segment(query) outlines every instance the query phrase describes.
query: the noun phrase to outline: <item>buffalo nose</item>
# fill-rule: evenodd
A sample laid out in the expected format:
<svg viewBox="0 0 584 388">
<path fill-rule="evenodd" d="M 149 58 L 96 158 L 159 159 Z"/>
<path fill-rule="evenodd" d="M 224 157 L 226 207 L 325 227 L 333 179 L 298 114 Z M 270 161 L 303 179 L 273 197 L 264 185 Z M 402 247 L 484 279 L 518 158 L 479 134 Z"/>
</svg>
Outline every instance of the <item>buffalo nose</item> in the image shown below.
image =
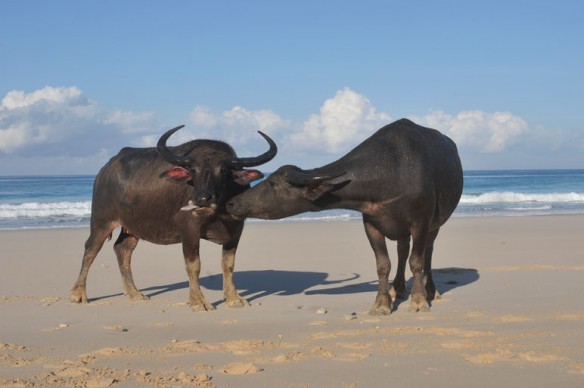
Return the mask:
<svg viewBox="0 0 584 388">
<path fill-rule="evenodd" d="M 195 197 L 195 203 L 200 206 L 207 206 L 211 203 L 213 195 L 208 191 L 206 190 L 201 190 Z"/>
</svg>

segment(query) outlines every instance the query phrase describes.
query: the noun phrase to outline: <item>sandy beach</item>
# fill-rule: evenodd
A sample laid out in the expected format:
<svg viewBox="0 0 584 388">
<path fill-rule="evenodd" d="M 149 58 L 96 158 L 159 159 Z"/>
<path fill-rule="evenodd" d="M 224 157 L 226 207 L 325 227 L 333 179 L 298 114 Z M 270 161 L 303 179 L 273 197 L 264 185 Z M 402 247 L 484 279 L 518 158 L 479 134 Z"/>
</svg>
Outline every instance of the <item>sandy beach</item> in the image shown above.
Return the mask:
<svg viewBox="0 0 584 388">
<path fill-rule="evenodd" d="M 135 303 L 124 296 L 112 242 L 107 242 L 91 268 L 88 280 L 89 305 L 70 304 L 68 294 L 79 272 L 87 229 L 0 231 L 0 386 L 145 387 L 215 386 L 220 387 L 357 387 L 401 386 L 473 387 L 584 387 L 584 215 L 559 216 L 453 218 L 442 230 L 434 251 L 434 278 L 442 298 L 433 302 L 430 313 L 408 313 L 408 301 L 398 301 L 391 316 L 373 317 L 367 313 L 375 297 L 377 285 L 374 258 L 360 222 L 256 223 L 247 224 L 237 255 L 235 281 L 241 295 L 251 303 L 250 308 L 230 309 L 221 300 L 220 247 L 204 241 L 202 248 L 202 281 L 204 296 L 218 308 L 211 312 L 192 312 L 187 304 L 188 285 L 180 245 L 160 246 L 141 241 L 133 256 L 133 271 L 137 286 L 152 299 Z M 388 241 L 393 267 L 390 279 L 396 274 L 395 243 Z"/>
</svg>

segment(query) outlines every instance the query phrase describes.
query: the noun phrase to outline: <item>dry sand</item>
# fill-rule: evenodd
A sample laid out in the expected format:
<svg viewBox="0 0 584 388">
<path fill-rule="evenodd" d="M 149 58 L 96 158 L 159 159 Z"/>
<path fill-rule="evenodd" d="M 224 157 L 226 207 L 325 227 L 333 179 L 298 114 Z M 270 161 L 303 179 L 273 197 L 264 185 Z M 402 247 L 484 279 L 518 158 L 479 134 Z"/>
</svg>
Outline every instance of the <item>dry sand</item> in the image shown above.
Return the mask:
<svg viewBox="0 0 584 388">
<path fill-rule="evenodd" d="M 0 231 L 0 386 L 140 387 L 144 386 L 311 387 L 433 386 L 442 387 L 584 387 L 584 216 L 566 216 L 451 219 L 438 238 L 434 255 L 435 281 L 443 297 L 432 304 L 431 313 L 410 313 L 404 300 L 389 317 L 373 317 L 366 314 L 374 300 L 377 282 L 373 255 L 359 222 L 301 223 L 248 223 L 237 255 L 235 280 L 241 294 L 251 302 L 250 308 L 230 309 L 221 302 L 220 247 L 205 241 L 202 250 L 202 284 L 206 298 L 218 308 L 214 312 L 193 313 L 186 304 L 188 292 L 180 245 L 158 246 L 141 241 L 134 255 L 133 271 L 137 285 L 152 300 L 133 303 L 121 294 L 121 281 L 111 242 L 107 242 L 88 275 L 88 306 L 68 303 L 69 291 L 78 274 L 87 229 Z M 395 243 L 389 243 L 390 249 L 395 267 Z"/>
</svg>

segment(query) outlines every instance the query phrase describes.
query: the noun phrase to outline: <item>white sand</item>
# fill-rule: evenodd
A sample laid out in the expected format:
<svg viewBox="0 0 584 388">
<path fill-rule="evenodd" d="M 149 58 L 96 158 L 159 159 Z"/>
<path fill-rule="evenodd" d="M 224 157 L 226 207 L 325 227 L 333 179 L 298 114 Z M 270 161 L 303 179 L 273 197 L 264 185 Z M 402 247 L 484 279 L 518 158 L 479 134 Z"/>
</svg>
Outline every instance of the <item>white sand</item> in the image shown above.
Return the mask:
<svg viewBox="0 0 584 388">
<path fill-rule="evenodd" d="M 360 222 L 302 223 L 248 223 L 237 255 L 235 281 L 241 294 L 251 302 L 251 308 L 229 309 L 221 300 L 220 246 L 205 242 L 202 251 L 202 285 L 206 298 L 217 306 L 214 312 L 193 313 L 186 304 L 188 290 L 180 245 L 158 246 L 141 241 L 134 255 L 133 271 L 136 284 L 152 300 L 134 303 L 122 295 L 122 284 L 111 242 L 106 243 L 91 269 L 88 280 L 88 306 L 68 303 L 69 290 L 78 276 L 87 229 L 0 231 L 0 386 L 140 387 L 144 386 L 325 387 L 421 386 L 452 387 L 584 387 L 584 216 L 568 216 L 483 218 L 456 218 L 449 221 L 438 238 L 434 255 L 435 283 L 443 298 L 433 303 L 430 313 L 409 313 L 406 300 L 388 317 L 373 317 L 366 314 L 374 300 L 377 286 L 374 258 Z M 395 243 L 389 243 L 394 271 L 396 264 Z"/>
</svg>

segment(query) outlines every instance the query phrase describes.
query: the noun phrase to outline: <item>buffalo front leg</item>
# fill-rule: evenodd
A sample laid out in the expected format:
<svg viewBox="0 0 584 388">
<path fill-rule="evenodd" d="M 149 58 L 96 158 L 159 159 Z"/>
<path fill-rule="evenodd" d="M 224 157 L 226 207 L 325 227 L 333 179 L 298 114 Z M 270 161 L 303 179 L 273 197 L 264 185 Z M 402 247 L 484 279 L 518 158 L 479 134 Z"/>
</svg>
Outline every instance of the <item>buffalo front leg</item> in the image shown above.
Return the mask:
<svg viewBox="0 0 584 388">
<path fill-rule="evenodd" d="M 183 252 L 185 260 L 185 265 L 189 280 L 189 304 L 194 311 L 208 311 L 216 309 L 211 304 L 207 302 L 200 288 L 199 277 L 200 275 L 201 265 L 199 253 L 199 246 L 198 242 L 192 245 L 183 242 Z"/>
<path fill-rule="evenodd" d="M 235 255 L 237 247 L 237 242 L 234 244 L 226 244 L 223 246 L 222 255 L 223 286 L 224 298 L 229 307 L 245 307 L 250 305 L 247 301 L 237 293 L 237 290 L 233 280 L 233 276 L 235 259 Z"/>
<path fill-rule="evenodd" d="M 129 296 L 131 300 L 148 300 L 149 298 L 140 292 L 135 285 L 131 269 L 131 255 L 138 243 L 139 239 L 122 228 L 122 229 L 118 238 L 114 244 L 114 251 L 116 255 L 120 271 L 122 278 L 124 293 Z"/>
<path fill-rule="evenodd" d="M 412 234 L 412 249 L 409 260 L 411 271 L 413 275 L 413 285 L 411 294 L 410 311 L 413 312 L 423 311 L 424 312 L 429 311 L 429 306 L 425 286 L 427 279 L 424 271 L 425 265 L 425 250 L 428 234 L 427 230 L 418 230 Z"/>
<path fill-rule="evenodd" d="M 82 261 L 82 266 L 78 278 L 71 291 L 70 301 L 76 303 L 88 303 L 88 300 L 86 290 L 86 283 L 89 269 L 94 260 L 111 232 L 110 230 L 105 229 L 95 230 L 92 226 L 92 231 L 85 244 L 85 249 Z"/>
<path fill-rule="evenodd" d="M 390 290 L 390 294 L 393 299 L 398 298 L 405 299 L 407 294 L 407 289 L 405 277 L 405 272 L 407 261 L 409 255 L 410 249 L 410 235 L 404 238 L 397 241 L 398 263 L 397 272 L 395 277 L 393 283 L 392 289 Z"/>
<path fill-rule="evenodd" d="M 389 293 L 389 288 L 388 279 L 391 267 L 385 237 L 373 224 L 366 220 L 366 215 L 363 219 L 365 230 L 367 236 L 375 255 L 377 271 L 379 281 L 378 292 L 374 303 L 370 311 L 370 315 L 389 315 L 392 310 L 392 300 Z"/>
</svg>

